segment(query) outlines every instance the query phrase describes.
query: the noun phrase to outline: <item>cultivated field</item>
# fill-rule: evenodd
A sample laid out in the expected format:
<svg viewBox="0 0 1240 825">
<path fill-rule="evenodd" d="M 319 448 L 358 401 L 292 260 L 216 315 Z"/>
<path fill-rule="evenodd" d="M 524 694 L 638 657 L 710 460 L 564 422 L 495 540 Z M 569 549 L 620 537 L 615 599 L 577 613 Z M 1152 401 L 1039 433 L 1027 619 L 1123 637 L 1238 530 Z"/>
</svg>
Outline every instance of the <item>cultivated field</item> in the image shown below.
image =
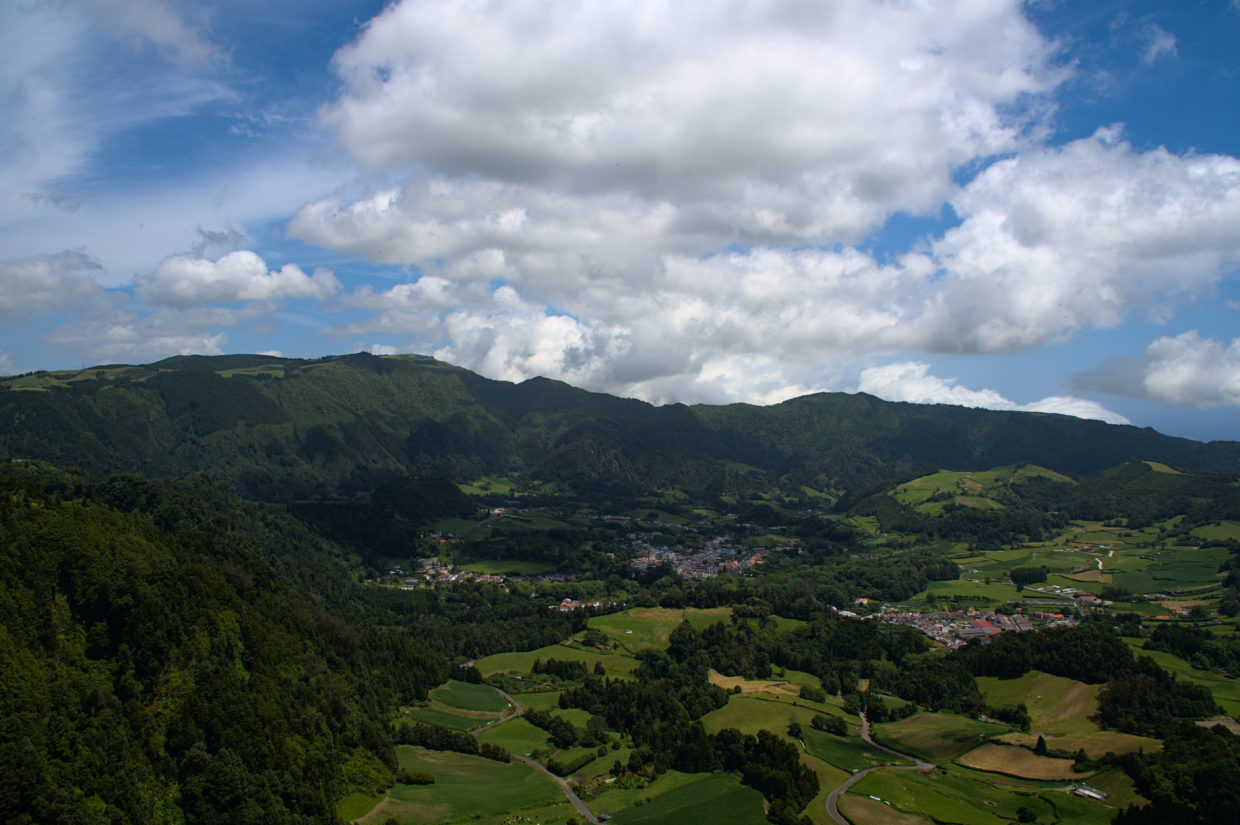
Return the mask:
<svg viewBox="0 0 1240 825">
<path fill-rule="evenodd" d="M 729 622 L 731 615 L 731 608 L 698 609 L 635 608 L 618 613 L 593 617 L 589 621 L 589 626 L 606 632 L 618 646 L 631 653 L 647 648 L 662 650 L 667 648 L 670 633 L 683 620 L 688 620 L 695 628 L 702 629 L 718 622 Z"/>
<path fill-rule="evenodd" d="M 390 816 L 403 825 L 426 825 L 470 819 L 477 816 L 519 811 L 562 799 L 558 786 L 548 776 L 517 762 L 504 764 L 479 757 L 402 745 L 397 751 L 401 768 L 432 773 L 437 781 L 432 785 L 398 785 L 360 821 L 365 825 L 385 822 Z"/>
<path fill-rule="evenodd" d="M 714 825 L 763 825 L 767 822 L 764 811 L 764 802 L 760 792 L 742 785 L 735 777 L 718 774 L 711 774 L 653 797 L 643 804 L 617 812 L 610 821 L 616 825 L 665 825 L 669 823 L 710 823 Z"/>
<path fill-rule="evenodd" d="M 978 745 L 987 738 L 1001 734 L 1008 730 L 1007 726 L 981 722 L 966 717 L 949 714 L 920 712 L 904 720 L 872 726 L 872 732 L 876 740 L 897 750 L 917 755 L 937 764 L 945 764 Z"/>
<path fill-rule="evenodd" d="M 1038 780 L 1084 780 L 1090 773 L 1076 773 L 1072 770 L 1073 760 L 1039 756 L 1022 747 L 986 743 L 959 757 L 956 761 L 963 766 L 987 772 L 999 773 L 1025 779 Z"/>
</svg>

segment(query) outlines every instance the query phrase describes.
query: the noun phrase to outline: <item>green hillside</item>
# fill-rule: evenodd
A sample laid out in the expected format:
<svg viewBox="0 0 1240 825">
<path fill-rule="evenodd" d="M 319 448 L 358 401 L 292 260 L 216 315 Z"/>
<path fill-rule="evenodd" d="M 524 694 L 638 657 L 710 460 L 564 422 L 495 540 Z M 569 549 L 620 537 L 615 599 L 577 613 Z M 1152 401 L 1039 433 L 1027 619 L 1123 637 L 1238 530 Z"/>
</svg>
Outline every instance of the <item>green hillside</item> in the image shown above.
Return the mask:
<svg viewBox="0 0 1240 825">
<path fill-rule="evenodd" d="M 816 394 L 768 407 L 744 405 L 655 407 L 538 378 L 518 384 L 494 381 L 422 356 L 374 356 L 363 354 L 301 361 L 259 355 L 173 358 L 146 366 L 110 365 L 79 371 L 33 373 L 0 381 L 0 456 L 40 459 L 107 472 L 137 472 L 164 478 L 205 471 L 245 498 L 272 501 L 350 498 L 406 476 L 437 476 L 463 483 L 502 476 L 527 491 L 552 491 L 596 502 L 687 501 L 710 505 L 756 494 L 789 502 L 826 500 L 882 479 L 910 477 L 923 467 L 996 467 L 1028 462 L 1061 474 L 1090 475 L 1136 457 L 1187 470 L 1240 471 L 1240 443 L 1203 444 L 1146 430 L 1060 416 L 884 402 L 868 395 Z"/>
</svg>

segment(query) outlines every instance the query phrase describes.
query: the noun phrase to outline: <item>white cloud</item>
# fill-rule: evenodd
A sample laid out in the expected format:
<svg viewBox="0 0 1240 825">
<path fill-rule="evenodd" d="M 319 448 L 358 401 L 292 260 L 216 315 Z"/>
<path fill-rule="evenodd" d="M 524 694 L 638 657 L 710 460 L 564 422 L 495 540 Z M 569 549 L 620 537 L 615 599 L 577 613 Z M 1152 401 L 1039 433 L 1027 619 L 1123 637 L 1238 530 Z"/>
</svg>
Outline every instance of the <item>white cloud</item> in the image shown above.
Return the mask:
<svg viewBox="0 0 1240 825">
<path fill-rule="evenodd" d="M 12 354 L 4 351 L 0 351 L 0 375 L 12 375 L 17 373 L 17 360 Z"/>
<path fill-rule="evenodd" d="M 140 45 L 151 45 L 168 59 L 178 63 L 191 65 L 224 57 L 219 48 L 209 41 L 198 28 L 190 24 L 171 6 L 158 0 L 82 0 L 82 4 L 91 11 L 94 19 L 121 40 Z"/>
<path fill-rule="evenodd" d="M 1148 23 L 1142 27 L 1137 37 L 1143 45 L 1141 61 L 1144 65 L 1151 66 L 1160 58 L 1165 56 L 1172 58 L 1178 56 L 1176 36 L 1154 23 Z"/>
<path fill-rule="evenodd" d="M 79 251 L 70 251 L 0 262 L 0 317 L 27 318 L 48 312 L 80 310 L 88 301 L 103 299 L 104 292 L 91 276 L 100 269 L 98 262 Z"/>
<path fill-rule="evenodd" d="M 203 62 L 217 53 L 211 44 L 165 5 L 151 0 L 90 0 L 86 2 L 0 3 L 0 110 L 5 112 L 0 129 L 0 224 L 42 216 L 84 201 L 92 192 L 63 187 L 81 173 L 108 138 L 134 126 L 193 111 L 205 103 L 230 98 L 234 93 L 214 79 Z M 163 57 L 155 67 L 138 53 L 118 53 L 109 37 L 99 33 L 106 30 L 121 38 L 155 46 Z M 182 65 L 170 67 L 166 60 L 179 61 Z"/>
<path fill-rule="evenodd" d="M 90 354 L 93 363 L 145 363 L 176 355 L 200 354 L 205 355 L 221 355 L 228 336 L 223 332 L 206 333 L 182 331 L 177 324 L 162 318 L 121 315 L 109 321 L 99 321 L 66 326 L 48 336 L 48 342 L 56 348 Z"/>
<path fill-rule="evenodd" d="M 869 393 L 890 401 L 900 401 L 924 404 L 947 404 L 990 409 L 1054 413 L 1118 424 L 1131 423 L 1125 417 L 1089 400 L 1064 396 L 1053 396 L 1027 404 L 1018 404 L 990 389 L 974 390 L 959 385 L 954 378 L 943 379 L 929 374 L 930 367 L 927 363 L 901 362 L 861 370 L 857 391 Z"/>
<path fill-rule="evenodd" d="M 400 256 L 408 262 L 430 257 L 437 240 L 421 231 L 452 212 L 453 203 L 429 203 L 411 190 L 463 181 L 502 186 L 519 203 L 542 209 L 556 197 L 586 216 L 600 195 L 628 202 L 627 213 L 644 222 L 670 212 L 678 231 L 754 242 L 858 239 L 893 210 L 932 212 L 952 189 L 951 172 L 967 162 L 1019 147 L 1030 112 L 1026 98 L 1049 91 L 1062 76 L 1049 66 L 1050 47 L 1012 1 L 957 0 L 944 9 L 923 4 L 877 4 L 860 0 L 798 8 L 770 1 L 721 4 L 573 2 L 452 4 L 409 0 L 388 7 L 333 61 L 346 92 L 323 113 L 344 147 L 370 166 L 417 169 L 402 198 L 417 228 L 403 236 Z M 328 204 L 347 235 L 350 222 L 391 206 L 382 194 L 340 212 Z"/>
<path fill-rule="evenodd" d="M 259 256 L 249 250 L 239 250 L 227 254 L 215 262 L 186 256 L 176 256 L 165 259 L 151 275 L 138 279 L 138 294 L 146 300 L 162 305 L 183 308 L 221 302 L 267 301 L 290 298 L 326 299 L 338 291 L 341 286 L 331 271 L 320 269 L 308 277 L 296 264 L 286 264 L 278 271 L 270 271 Z"/>
<path fill-rule="evenodd" d="M 1114 326 L 1135 310 L 1161 318 L 1177 304 L 1206 294 L 1223 274 L 1240 263 L 1240 196 L 1240 159 L 1218 155 L 1174 155 L 1161 148 L 1140 154 L 1119 139 L 1118 129 L 1109 129 L 1061 147 L 1029 151 L 991 165 L 953 199 L 953 206 L 966 220 L 933 244 L 933 255 L 946 274 L 921 320 L 921 335 L 932 350 L 988 353 L 1032 347 L 1082 328 Z"/>
<path fill-rule="evenodd" d="M 1153 342 L 1147 350 L 1148 362 L 1142 384 L 1146 394 L 1152 399 L 1178 405 L 1202 408 L 1222 406 L 1240 406 L 1240 338 L 1235 338 L 1229 343 L 1213 339 L 1201 339 L 1195 330 L 1172 337 L 1162 337 Z"/>
</svg>

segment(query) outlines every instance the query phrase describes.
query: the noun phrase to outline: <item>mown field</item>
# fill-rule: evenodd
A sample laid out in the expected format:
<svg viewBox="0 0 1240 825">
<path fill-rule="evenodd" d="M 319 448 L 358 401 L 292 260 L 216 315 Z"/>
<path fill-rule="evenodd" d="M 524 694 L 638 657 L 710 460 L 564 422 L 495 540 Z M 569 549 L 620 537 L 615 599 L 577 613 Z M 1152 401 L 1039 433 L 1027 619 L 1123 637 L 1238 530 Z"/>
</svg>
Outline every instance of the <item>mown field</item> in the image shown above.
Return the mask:
<svg viewBox="0 0 1240 825">
<path fill-rule="evenodd" d="M 731 608 L 698 609 L 694 608 L 677 609 L 657 608 L 636 608 L 608 615 L 592 617 L 589 621 L 589 627 L 601 630 L 609 636 L 617 646 L 631 653 L 635 653 L 643 648 L 666 649 L 671 631 L 684 619 L 696 628 L 702 629 L 716 623 L 730 621 Z"/>
<path fill-rule="evenodd" d="M 670 823 L 710 823 L 714 825 L 763 825 L 767 822 L 764 810 L 764 801 L 760 793 L 741 784 L 737 778 L 718 774 L 710 774 L 651 798 L 643 804 L 617 812 L 610 821 L 616 825 L 666 825 Z"/>
<path fill-rule="evenodd" d="M 546 775 L 518 762 L 504 764 L 479 757 L 402 745 L 396 750 L 401 768 L 432 773 L 436 781 L 431 785 L 396 785 L 360 822 L 364 825 L 384 822 L 390 817 L 405 825 L 429 825 L 466 820 L 494 814 L 508 814 L 562 800 L 560 788 Z"/>
<path fill-rule="evenodd" d="M 1026 808 L 1033 812 L 1038 823 L 1063 823 L 1067 825 L 1088 825 L 1109 823 L 1116 813 L 1115 808 L 1073 796 L 1065 791 L 1013 783 L 1007 779 L 952 766 L 925 774 L 910 770 L 876 771 L 868 775 L 850 790 L 849 796 L 876 797 L 879 804 L 888 805 L 899 813 L 938 822 L 959 823 L 963 825 L 1005 825 L 1017 820 L 1019 809 Z"/>
</svg>

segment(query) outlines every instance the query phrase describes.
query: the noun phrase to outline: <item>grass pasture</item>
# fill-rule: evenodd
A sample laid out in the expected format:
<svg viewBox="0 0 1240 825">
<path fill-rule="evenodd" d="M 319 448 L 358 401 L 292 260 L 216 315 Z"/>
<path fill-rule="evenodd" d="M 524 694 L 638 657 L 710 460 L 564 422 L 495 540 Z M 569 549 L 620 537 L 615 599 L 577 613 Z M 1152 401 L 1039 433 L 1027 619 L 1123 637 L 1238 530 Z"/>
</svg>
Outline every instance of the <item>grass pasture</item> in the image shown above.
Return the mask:
<svg viewBox="0 0 1240 825">
<path fill-rule="evenodd" d="M 916 815 L 904 813 L 883 802 L 874 800 L 867 796 L 863 797 L 846 793 L 838 802 L 839 810 L 855 825 L 935 825 L 931 821 Z"/>
<path fill-rule="evenodd" d="M 523 755 L 528 755 L 535 750 L 547 746 L 548 734 L 522 718 L 514 718 L 499 724 L 493 725 L 480 732 L 477 737 L 479 742 L 497 745 L 512 753 Z"/>
<path fill-rule="evenodd" d="M 891 764 L 904 765 L 912 764 L 907 760 L 900 759 L 880 750 L 871 747 L 859 738 L 837 736 L 811 728 L 803 728 L 802 736 L 807 752 L 845 771 L 852 772 L 872 767 Z"/>
<path fill-rule="evenodd" d="M 437 781 L 432 785 L 416 786 L 398 785 L 389 791 L 386 797 L 359 821 L 365 825 L 381 823 L 391 816 L 402 825 L 428 825 L 465 820 L 486 815 L 518 811 L 561 799 L 559 787 L 547 776 L 518 762 L 504 764 L 479 757 L 443 751 L 433 751 L 411 746 L 400 746 L 396 751 L 401 768 L 432 773 Z"/>
<path fill-rule="evenodd" d="M 485 723 L 487 719 L 473 718 L 432 707 L 410 707 L 402 710 L 401 720 L 427 723 L 462 731 L 471 729 Z"/>
<path fill-rule="evenodd" d="M 1222 547 L 1212 547 L 1199 549 L 1187 547 L 1170 547 L 1146 553 L 1154 563 L 1140 570 L 1122 570 L 1114 574 L 1115 585 L 1137 593 L 1152 593 L 1159 592 L 1174 593 L 1215 586 L 1220 583 L 1219 566 L 1228 556 L 1228 551 Z"/>
<path fill-rule="evenodd" d="M 898 750 L 920 756 L 938 764 L 944 764 L 979 745 L 987 738 L 1001 734 L 1008 730 L 1007 726 L 977 721 L 963 716 L 922 711 L 904 720 L 872 726 L 872 734 L 877 741 Z"/>
<path fill-rule="evenodd" d="M 552 658 L 582 662 L 592 669 L 596 663 L 602 663 L 609 677 L 625 676 L 632 673 L 637 667 L 637 661 L 631 657 L 618 653 L 604 652 L 574 644 L 559 643 L 531 651 L 498 653 L 478 660 L 475 664 L 484 677 L 497 672 L 505 671 L 517 673 L 529 673 L 537 659 L 545 660 Z"/>
<path fill-rule="evenodd" d="M 431 700 L 454 709 L 491 714 L 504 714 L 509 708 L 509 703 L 491 686 L 480 684 L 473 684 L 457 680 L 451 680 L 446 685 L 438 687 L 430 691 L 429 696 Z"/>
<path fill-rule="evenodd" d="M 758 791 L 742 785 L 738 779 L 729 775 L 710 774 L 655 796 L 643 804 L 627 808 L 616 813 L 610 821 L 616 825 L 665 825 L 669 823 L 710 823 L 714 825 L 763 825 L 767 822 L 764 810 L 764 800 Z"/>
<path fill-rule="evenodd" d="M 702 723 L 708 732 L 715 733 L 726 728 L 734 728 L 745 734 L 752 735 L 763 729 L 784 736 L 791 720 L 795 719 L 805 729 L 809 728 L 811 718 L 817 711 L 807 706 L 795 706 L 790 703 L 763 699 L 754 695 L 730 697 L 728 704 L 709 713 L 702 717 Z"/>
<path fill-rule="evenodd" d="M 528 560 L 500 560 L 481 560 L 464 565 L 463 570 L 470 572 L 486 575 L 532 576 L 548 573 L 554 570 L 554 565 Z"/>
<path fill-rule="evenodd" d="M 1068 823 L 1086 825 L 1109 823 L 1116 812 L 1113 808 L 1073 796 L 1063 791 L 1019 785 L 1007 779 L 956 768 L 924 774 L 914 771 L 877 771 L 865 777 L 850 792 L 850 796 L 877 797 L 880 804 L 886 803 L 899 813 L 938 822 L 972 825 L 1005 825 L 1017 819 L 1017 809 L 1023 806 L 1033 810 L 1039 823 Z"/>
<path fill-rule="evenodd" d="M 1006 680 L 989 677 L 978 677 L 977 683 L 988 704 L 995 706 L 1009 706 L 1024 702 L 1029 711 L 1031 719 L 1031 733 L 1009 732 L 996 737 L 997 741 L 1029 748 L 1035 747 L 1038 734 L 1045 736 L 1048 747 L 1073 752 L 1082 748 L 1091 757 L 1100 757 L 1109 752 L 1120 754 L 1139 750 L 1155 751 L 1161 748 L 1161 740 L 1101 729 L 1090 717 L 1097 712 L 1099 685 L 1090 685 L 1037 671 L 1031 671 L 1022 677 Z"/>
<path fill-rule="evenodd" d="M 693 627 L 700 630 L 716 623 L 730 621 L 731 608 L 696 609 L 697 608 L 673 609 L 659 608 L 635 608 L 617 613 L 593 617 L 589 621 L 589 626 L 600 630 L 607 634 L 620 646 L 632 653 L 647 648 L 666 649 L 671 631 L 683 620 L 688 620 Z"/>
<path fill-rule="evenodd" d="M 1233 679 L 1208 671 L 1197 669 L 1175 655 L 1161 651 L 1146 650 L 1141 647 L 1144 641 L 1135 639 L 1124 639 L 1133 649 L 1133 653 L 1138 656 L 1149 656 L 1160 666 L 1172 673 L 1178 678 L 1208 687 L 1211 691 L 1215 700 L 1223 709 L 1226 714 L 1235 717 L 1240 717 L 1240 679 Z"/>
</svg>

